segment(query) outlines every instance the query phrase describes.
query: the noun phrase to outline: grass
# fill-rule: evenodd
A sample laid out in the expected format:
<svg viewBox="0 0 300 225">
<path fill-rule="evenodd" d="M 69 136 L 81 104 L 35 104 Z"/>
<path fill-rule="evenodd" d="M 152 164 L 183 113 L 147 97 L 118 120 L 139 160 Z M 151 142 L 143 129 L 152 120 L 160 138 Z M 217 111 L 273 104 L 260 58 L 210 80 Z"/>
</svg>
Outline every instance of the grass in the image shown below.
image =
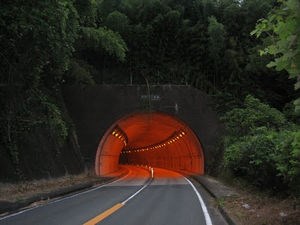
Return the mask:
<svg viewBox="0 0 300 225">
<path fill-rule="evenodd" d="M 20 201 L 23 199 L 30 197 L 39 193 L 49 192 L 70 186 L 87 182 L 97 182 L 101 183 L 107 179 L 96 177 L 92 172 L 88 171 L 77 175 L 66 175 L 61 177 L 55 178 L 27 181 L 16 183 L 0 183 L 0 201 L 8 201 L 13 202 Z"/>
</svg>

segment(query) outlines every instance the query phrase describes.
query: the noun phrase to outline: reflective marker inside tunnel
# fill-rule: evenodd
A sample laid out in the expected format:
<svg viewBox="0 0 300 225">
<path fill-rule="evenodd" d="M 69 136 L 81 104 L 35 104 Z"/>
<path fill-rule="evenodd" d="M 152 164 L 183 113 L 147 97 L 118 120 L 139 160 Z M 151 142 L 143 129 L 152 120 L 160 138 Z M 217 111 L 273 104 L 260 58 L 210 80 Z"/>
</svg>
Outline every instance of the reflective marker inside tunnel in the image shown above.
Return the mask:
<svg viewBox="0 0 300 225">
<path fill-rule="evenodd" d="M 127 164 L 165 168 L 172 170 L 181 171 L 192 174 L 204 174 L 204 158 L 202 146 L 198 138 L 190 128 L 183 122 L 174 116 L 168 114 L 157 112 L 142 112 L 129 115 L 122 118 L 113 124 L 107 131 L 101 140 L 97 150 L 95 165 L 96 174 L 100 176 L 106 176 L 118 170 L 120 164 Z"/>
</svg>

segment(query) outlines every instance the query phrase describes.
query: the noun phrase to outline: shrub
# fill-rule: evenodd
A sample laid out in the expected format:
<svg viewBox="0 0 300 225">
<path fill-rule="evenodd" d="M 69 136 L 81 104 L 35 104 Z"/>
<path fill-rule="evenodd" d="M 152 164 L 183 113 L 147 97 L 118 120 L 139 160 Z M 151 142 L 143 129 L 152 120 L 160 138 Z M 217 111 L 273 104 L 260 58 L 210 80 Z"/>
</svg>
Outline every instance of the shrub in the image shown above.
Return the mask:
<svg viewBox="0 0 300 225">
<path fill-rule="evenodd" d="M 224 166 L 228 169 L 236 176 L 242 177 L 256 186 L 262 188 L 267 188 L 275 191 L 288 190 L 294 194 L 300 194 L 299 190 L 300 186 L 300 137 L 299 126 L 290 123 L 287 128 L 287 121 L 281 112 L 266 105 L 251 96 L 247 96 L 243 108 L 234 109 L 226 114 L 223 118 L 228 129 L 228 135 L 225 139 Z"/>
<path fill-rule="evenodd" d="M 283 114 L 278 110 L 267 105 L 263 103 L 258 99 L 250 95 L 248 95 L 245 99 L 244 103 L 244 107 L 234 109 L 226 113 L 224 117 L 220 118 L 225 122 L 228 132 L 232 135 L 237 136 L 242 136 L 246 135 L 250 133 L 252 129 L 263 126 L 269 128 L 278 130 L 280 128 L 284 126 L 287 122 Z"/>
<path fill-rule="evenodd" d="M 277 177 L 276 165 L 274 163 L 272 156 L 275 150 L 275 145 L 268 133 L 251 136 L 247 136 L 243 137 L 240 141 L 235 142 L 227 147 L 224 155 L 225 159 L 225 165 L 237 176 L 243 177 L 255 185 L 259 187 L 266 187 L 270 188 L 275 189 L 279 188 L 279 183 L 283 183 L 281 177 Z"/>
</svg>

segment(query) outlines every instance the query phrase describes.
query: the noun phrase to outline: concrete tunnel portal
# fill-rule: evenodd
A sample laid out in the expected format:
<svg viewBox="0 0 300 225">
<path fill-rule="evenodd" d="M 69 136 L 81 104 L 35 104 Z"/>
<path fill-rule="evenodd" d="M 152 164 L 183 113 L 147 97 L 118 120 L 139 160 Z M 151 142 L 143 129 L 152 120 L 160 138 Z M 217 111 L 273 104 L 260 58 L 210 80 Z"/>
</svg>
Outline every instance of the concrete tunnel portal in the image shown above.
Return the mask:
<svg viewBox="0 0 300 225">
<path fill-rule="evenodd" d="M 195 174 L 204 174 L 204 156 L 202 146 L 196 134 L 185 123 L 174 116 L 166 113 L 158 112 L 137 112 L 124 117 L 115 122 L 106 132 L 99 143 L 96 155 L 95 164 L 95 171 L 98 176 L 105 176 L 118 170 L 120 164 L 147 165 L 147 166 L 158 167 Z"/>
</svg>

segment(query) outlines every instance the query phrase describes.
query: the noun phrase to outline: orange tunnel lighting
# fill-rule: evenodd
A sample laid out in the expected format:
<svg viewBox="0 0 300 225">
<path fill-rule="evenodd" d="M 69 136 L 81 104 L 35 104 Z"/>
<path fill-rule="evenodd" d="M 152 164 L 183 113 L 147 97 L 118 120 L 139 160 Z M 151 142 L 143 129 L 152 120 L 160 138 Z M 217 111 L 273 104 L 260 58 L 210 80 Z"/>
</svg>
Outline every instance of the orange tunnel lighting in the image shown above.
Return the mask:
<svg viewBox="0 0 300 225">
<path fill-rule="evenodd" d="M 164 113 L 154 112 L 149 113 L 135 113 L 121 119 L 112 125 L 101 140 L 97 150 L 95 165 L 96 174 L 100 176 L 105 176 L 118 170 L 120 164 L 127 164 L 140 165 L 163 168 L 197 174 L 204 174 L 204 157 L 202 147 L 197 137 L 191 129 L 186 124 L 175 117 Z"/>
</svg>

